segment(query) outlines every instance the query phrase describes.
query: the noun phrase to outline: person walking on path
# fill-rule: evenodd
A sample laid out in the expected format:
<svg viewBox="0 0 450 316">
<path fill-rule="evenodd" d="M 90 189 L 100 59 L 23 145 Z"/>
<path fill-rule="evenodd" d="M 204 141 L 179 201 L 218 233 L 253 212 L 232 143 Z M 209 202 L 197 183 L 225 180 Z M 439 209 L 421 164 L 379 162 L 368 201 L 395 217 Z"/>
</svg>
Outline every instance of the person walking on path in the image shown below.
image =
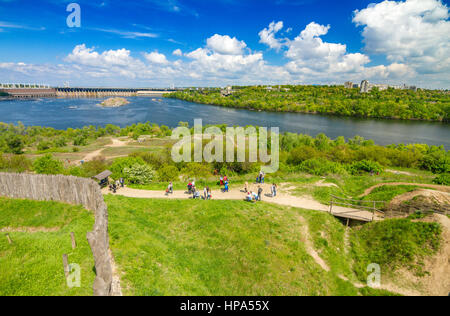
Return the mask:
<svg viewBox="0 0 450 316">
<path fill-rule="evenodd" d="M 273 182 L 272 189 L 272 197 L 276 197 L 277 195 L 277 185 L 274 183 Z"/>
<path fill-rule="evenodd" d="M 247 192 L 248 194 L 248 182 L 245 182 L 244 190 L 246 194 Z"/>
<path fill-rule="evenodd" d="M 262 201 L 262 196 L 263 190 L 260 185 L 258 188 L 258 201 Z"/>
<path fill-rule="evenodd" d="M 224 193 L 225 192 L 227 192 L 228 194 L 229 190 L 229 185 L 228 181 L 225 181 Z"/>
</svg>

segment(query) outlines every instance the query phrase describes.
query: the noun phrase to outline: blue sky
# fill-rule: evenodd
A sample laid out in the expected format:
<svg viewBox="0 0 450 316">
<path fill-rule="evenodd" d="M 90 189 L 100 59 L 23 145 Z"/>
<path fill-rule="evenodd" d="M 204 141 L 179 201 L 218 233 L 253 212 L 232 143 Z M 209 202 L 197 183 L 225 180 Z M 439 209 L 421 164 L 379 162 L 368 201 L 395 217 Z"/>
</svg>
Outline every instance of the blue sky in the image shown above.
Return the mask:
<svg viewBox="0 0 450 316">
<path fill-rule="evenodd" d="M 194 0 L 68 1 L 46 0 L 42 1 L 0 0 L 0 82 L 41 82 L 59 86 L 68 81 L 71 85 L 106 86 L 212 86 L 231 84 L 327 84 L 368 79 L 374 82 L 407 83 L 432 88 L 449 88 L 450 50 L 448 1 L 436 0 L 381 1 L 259 0 Z M 81 28 L 71 28 L 65 23 L 69 13 L 65 8 L 72 2 L 79 3 L 81 10 Z"/>
</svg>

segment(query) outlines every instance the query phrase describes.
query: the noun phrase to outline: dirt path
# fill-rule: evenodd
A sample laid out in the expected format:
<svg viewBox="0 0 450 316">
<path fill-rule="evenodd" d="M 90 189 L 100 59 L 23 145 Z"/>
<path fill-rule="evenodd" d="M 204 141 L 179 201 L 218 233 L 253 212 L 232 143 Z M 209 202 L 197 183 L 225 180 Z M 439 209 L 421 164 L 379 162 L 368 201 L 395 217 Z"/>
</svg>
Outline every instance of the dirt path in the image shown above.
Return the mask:
<svg viewBox="0 0 450 316">
<path fill-rule="evenodd" d="M 380 187 L 385 186 L 402 186 L 400 185 L 409 186 L 415 186 L 434 189 L 439 191 L 446 192 L 450 193 L 450 186 L 437 185 L 427 184 L 412 183 L 402 182 L 396 182 L 394 183 L 381 183 L 373 186 L 365 190 L 365 192 L 361 195 L 358 197 L 362 198 L 370 194 L 374 190 Z"/>
<path fill-rule="evenodd" d="M 391 201 L 390 206 L 400 205 L 402 203 L 406 201 L 410 201 L 411 200 L 417 196 L 422 196 L 430 198 L 432 198 L 440 204 L 446 205 L 450 205 L 450 193 L 444 192 L 425 189 L 420 189 L 410 192 L 397 196 Z"/>
<path fill-rule="evenodd" d="M 16 232 L 23 233 L 33 233 L 46 232 L 44 233 L 52 232 L 56 232 L 61 230 L 61 228 L 57 227 L 48 228 L 44 227 L 21 227 L 13 228 L 9 227 L 5 227 L 1 229 L 0 230 L 1 233 L 12 233 Z"/>
<path fill-rule="evenodd" d="M 117 148 L 127 146 L 127 142 L 114 138 L 112 140 L 111 138 L 112 144 L 106 145 L 102 148 L 95 151 L 89 153 L 85 156 L 83 157 L 82 161 L 86 162 L 94 159 L 97 157 L 101 156 L 101 153 L 107 148 Z M 116 157 L 111 157 L 114 158 Z"/>
<path fill-rule="evenodd" d="M 301 231 L 302 229 L 301 239 L 305 245 L 306 250 L 308 253 L 320 267 L 324 270 L 328 272 L 330 271 L 330 268 L 320 256 L 314 248 L 313 244 L 310 239 L 309 229 L 308 225 L 306 221 L 303 217 L 299 216 L 298 217 L 299 221 L 301 224 Z"/>
<path fill-rule="evenodd" d="M 283 192 L 278 192 L 277 197 L 270 197 L 270 185 L 266 184 L 261 186 L 264 191 L 262 200 L 266 202 L 287 206 L 325 212 L 329 212 L 329 206 L 320 203 L 311 198 L 293 196 Z M 174 191 L 173 194 L 167 195 L 162 191 L 139 190 L 125 187 L 118 190 L 116 194 L 128 197 L 135 198 L 164 199 L 188 199 L 192 197 L 184 191 Z M 337 216 L 346 217 L 362 218 L 371 221 L 373 216 L 371 212 L 350 208 L 335 206 L 333 209 L 333 215 Z M 235 188 L 226 193 L 216 190 L 212 190 L 212 198 L 215 200 L 244 200 L 246 196 L 243 190 L 237 189 Z M 253 184 L 249 186 L 249 191 L 257 192 L 258 186 Z M 101 191 L 105 194 L 111 194 L 107 187 Z M 203 190 L 199 193 L 203 194 Z M 378 221 L 380 218 L 376 218 Z"/>
</svg>

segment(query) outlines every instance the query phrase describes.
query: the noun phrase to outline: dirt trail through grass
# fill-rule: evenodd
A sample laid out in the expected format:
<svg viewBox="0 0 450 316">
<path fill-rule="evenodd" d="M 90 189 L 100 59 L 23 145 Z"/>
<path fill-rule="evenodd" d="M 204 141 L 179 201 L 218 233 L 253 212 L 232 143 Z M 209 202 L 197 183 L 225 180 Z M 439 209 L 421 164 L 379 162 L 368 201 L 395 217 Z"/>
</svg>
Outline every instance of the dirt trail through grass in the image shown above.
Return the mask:
<svg viewBox="0 0 450 316">
<path fill-rule="evenodd" d="M 392 183 L 381 183 L 373 186 L 365 190 L 363 194 L 358 197 L 362 198 L 369 195 L 370 194 L 376 189 L 380 187 L 387 186 L 415 186 L 420 187 L 429 188 L 444 192 L 450 193 L 450 186 L 437 185 L 427 184 L 412 183 L 402 182 L 396 182 Z"/>
<path fill-rule="evenodd" d="M 107 145 L 103 148 L 97 150 L 87 154 L 88 155 L 84 156 L 82 160 L 85 162 L 90 161 L 101 155 L 102 152 L 107 148 L 114 148 L 123 147 L 127 146 L 127 142 L 114 138 L 110 140 L 112 140 L 112 144 Z"/>
<path fill-rule="evenodd" d="M 307 253 L 309 254 L 322 269 L 328 272 L 330 271 L 330 268 L 320 256 L 314 248 L 314 247 L 310 239 L 309 229 L 308 225 L 306 221 L 303 217 L 299 216 L 298 217 L 298 218 L 301 224 L 302 233 L 301 236 L 302 241 L 304 242 Z"/>
<path fill-rule="evenodd" d="M 262 200 L 266 202 L 287 206 L 325 212 L 329 212 L 329 206 L 320 203 L 309 197 L 297 197 L 284 192 L 278 192 L 277 197 L 271 197 L 270 192 L 270 185 L 266 184 L 262 186 L 263 190 L 263 195 Z M 125 187 L 118 190 L 116 194 L 121 195 L 126 197 L 137 198 L 162 199 L 187 199 L 192 198 L 192 195 L 188 195 L 185 191 L 176 191 L 172 194 L 167 195 L 162 191 L 139 190 Z M 212 198 L 215 200 L 244 200 L 246 196 L 245 192 L 241 189 L 235 188 L 226 193 L 216 190 L 212 190 Z M 335 206 L 333 209 L 333 215 L 341 215 L 345 213 L 349 213 L 353 216 L 363 218 L 368 220 L 372 220 L 373 214 L 370 212 L 357 209 Z M 248 189 L 254 192 L 257 192 L 257 185 L 251 185 Z M 112 194 L 106 187 L 102 192 L 105 194 Z M 376 217 L 376 220 L 381 219 Z"/>
</svg>

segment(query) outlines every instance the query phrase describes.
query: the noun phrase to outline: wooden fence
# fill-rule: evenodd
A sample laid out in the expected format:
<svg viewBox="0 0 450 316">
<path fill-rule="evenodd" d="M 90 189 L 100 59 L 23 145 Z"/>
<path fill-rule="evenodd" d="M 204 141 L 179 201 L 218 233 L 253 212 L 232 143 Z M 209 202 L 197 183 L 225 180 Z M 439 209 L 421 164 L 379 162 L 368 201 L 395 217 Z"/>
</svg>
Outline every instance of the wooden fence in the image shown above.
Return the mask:
<svg viewBox="0 0 450 316">
<path fill-rule="evenodd" d="M 12 198 L 16 198 L 43 201 L 57 201 L 77 205 L 83 205 L 86 209 L 94 212 L 95 216 L 95 223 L 92 232 L 87 232 L 87 238 L 94 256 L 96 272 L 96 277 L 93 286 L 94 295 L 99 296 L 108 296 L 112 295 L 112 271 L 109 253 L 108 218 L 108 211 L 100 189 L 97 183 L 89 179 L 58 175 L 43 175 L 21 174 L 0 173 L 0 196 Z"/>
<path fill-rule="evenodd" d="M 335 196 L 331 194 L 330 209 L 330 213 L 334 214 L 333 213 L 333 206 L 337 206 L 346 207 L 354 209 L 358 209 L 358 211 L 339 212 L 338 215 L 343 216 L 345 215 L 357 218 L 360 216 L 354 214 L 358 214 L 359 210 L 367 211 L 372 213 L 372 217 L 370 221 L 374 221 L 376 216 L 383 218 L 387 217 L 386 216 L 385 212 L 377 208 L 377 203 L 385 203 L 385 201 L 365 201 L 349 199 Z M 367 221 L 367 218 L 362 217 L 359 219 Z M 361 205 L 365 203 L 367 205 Z"/>
</svg>

